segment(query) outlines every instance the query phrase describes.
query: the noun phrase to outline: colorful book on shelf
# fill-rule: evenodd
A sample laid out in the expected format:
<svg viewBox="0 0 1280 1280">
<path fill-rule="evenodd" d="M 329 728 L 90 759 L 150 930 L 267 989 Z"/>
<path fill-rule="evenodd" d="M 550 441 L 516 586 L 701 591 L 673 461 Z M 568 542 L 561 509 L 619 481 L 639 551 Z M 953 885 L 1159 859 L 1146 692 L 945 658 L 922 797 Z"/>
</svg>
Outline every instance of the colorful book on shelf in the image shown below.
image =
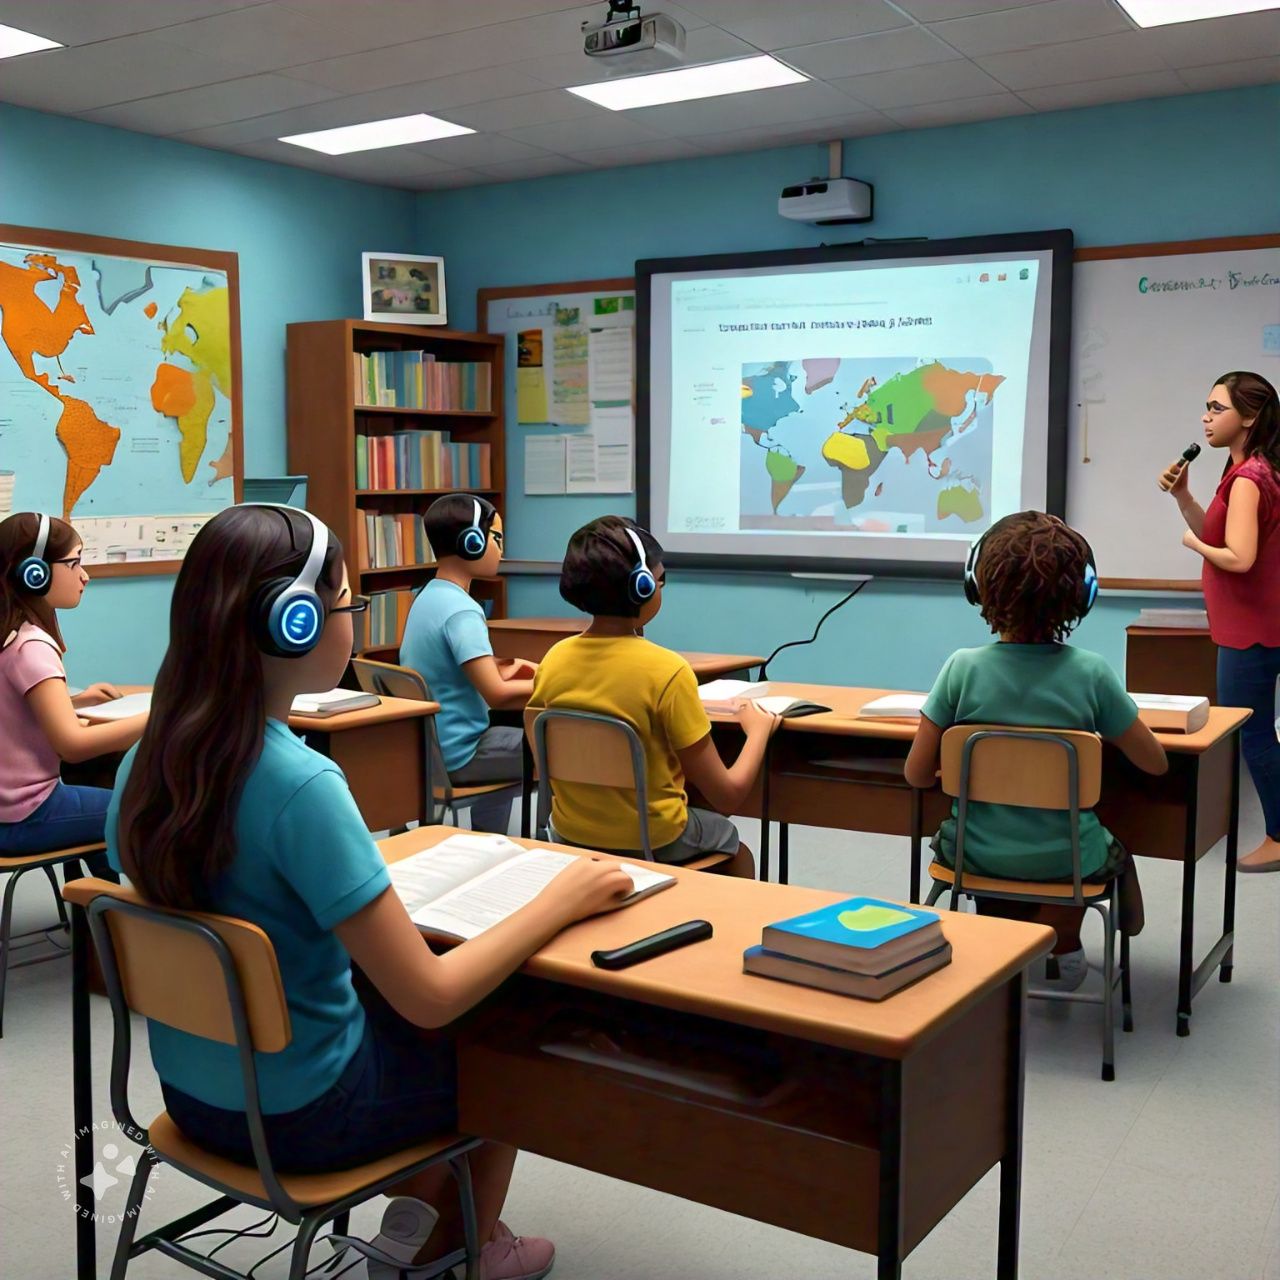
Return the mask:
<svg viewBox="0 0 1280 1280">
<path fill-rule="evenodd" d="M 936 947 L 943 941 L 939 913 L 867 897 L 856 897 L 764 927 L 761 944 L 773 953 L 874 977 Z"/>
<path fill-rule="evenodd" d="M 777 953 L 763 946 L 752 946 L 744 952 L 743 965 L 744 972 L 867 1000 L 880 1001 L 950 963 L 952 946 L 945 939 L 927 951 L 902 962 L 878 974 L 870 975 Z"/>
<path fill-rule="evenodd" d="M 353 353 L 353 380 L 357 407 L 386 407 L 448 412 L 489 412 L 491 408 L 491 366 L 488 362 L 439 360 L 429 352 L 409 350 Z"/>
</svg>

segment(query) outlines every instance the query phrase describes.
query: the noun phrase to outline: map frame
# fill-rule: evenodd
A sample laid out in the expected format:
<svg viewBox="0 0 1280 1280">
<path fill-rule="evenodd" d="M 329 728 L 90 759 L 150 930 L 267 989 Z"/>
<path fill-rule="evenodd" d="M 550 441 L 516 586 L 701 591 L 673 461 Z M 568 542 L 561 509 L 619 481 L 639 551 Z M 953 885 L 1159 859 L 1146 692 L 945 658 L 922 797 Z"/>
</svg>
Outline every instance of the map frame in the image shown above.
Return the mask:
<svg viewBox="0 0 1280 1280">
<path fill-rule="evenodd" d="M 38 252 L 44 251 L 129 258 L 151 265 L 214 269 L 226 275 L 228 290 L 231 389 L 230 393 L 231 425 L 230 437 L 234 502 L 243 501 L 244 465 L 241 339 L 238 256 L 236 252 L 160 244 L 10 224 L 0 224 L 0 242 Z M 92 564 L 93 578 L 175 575 L 182 564 L 181 557 Z"/>
</svg>

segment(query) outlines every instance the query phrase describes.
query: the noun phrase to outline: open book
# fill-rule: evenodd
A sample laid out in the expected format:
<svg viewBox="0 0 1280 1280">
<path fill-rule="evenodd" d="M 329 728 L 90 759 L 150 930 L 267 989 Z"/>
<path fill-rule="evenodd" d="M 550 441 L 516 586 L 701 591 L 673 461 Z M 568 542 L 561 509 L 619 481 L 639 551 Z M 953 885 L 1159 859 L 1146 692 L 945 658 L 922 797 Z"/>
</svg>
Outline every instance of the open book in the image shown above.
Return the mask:
<svg viewBox="0 0 1280 1280">
<path fill-rule="evenodd" d="M 93 723 L 103 723 L 116 721 L 149 712 L 151 703 L 151 691 L 146 691 L 126 695 L 97 705 L 75 709 L 77 716 Z"/>
<path fill-rule="evenodd" d="M 830 707 L 785 695 L 769 695 L 769 682 L 757 683 L 727 679 L 718 679 L 699 686 L 699 696 L 706 711 L 712 714 L 732 714 L 741 700 L 748 699 L 767 712 L 785 718 L 816 714 L 831 711 Z"/>
<path fill-rule="evenodd" d="M 526 850 L 504 836 L 464 832 L 389 866 L 392 884 L 415 924 L 435 934 L 466 940 L 477 936 L 530 903 L 576 855 L 543 849 Z M 622 866 L 634 882 L 634 890 L 623 901 L 626 905 L 674 884 L 675 876 L 626 862 Z"/>
<path fill-rule="evenodd" d="M 381 701 L 377 695 L 357 690 L 339 688 L 327 691 L 301 694 L 294 698 L 291 707 L 292 714 L 322 718 L 379 705 Z"/>
<path fill-rule="evenodd" d="M 1202 696 L 1163 694 L 1149 694 L 1132 692 L 1130 696 L 1138 707 L 1140 718 L 1153 731 L 1195 733 L 1208 723 L 1210 705 L 1208 699 Z"/>
<path fill-rule="evenodd" d="M 927 695 L 922 693 L 903 693 L 889 694 L 873 700 L 863 705 L 859 712 L 859 718 L 874 719 L 920 720 Z"/>
</svg>

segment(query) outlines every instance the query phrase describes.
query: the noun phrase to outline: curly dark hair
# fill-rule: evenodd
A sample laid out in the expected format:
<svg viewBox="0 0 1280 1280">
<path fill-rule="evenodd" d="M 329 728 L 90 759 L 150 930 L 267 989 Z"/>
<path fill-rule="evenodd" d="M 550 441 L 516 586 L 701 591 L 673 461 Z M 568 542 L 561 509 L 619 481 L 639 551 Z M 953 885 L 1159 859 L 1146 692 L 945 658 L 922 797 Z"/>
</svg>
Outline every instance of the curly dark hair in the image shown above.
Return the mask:
<svg viewBox="0 0 1280 1280">
<path fill-rule="evenodd" d="M 1081 587 L 1091 552 L 1086 539 L 1059 518 L 1036 511 L 1024 511 L 999 520 L 985 535 L 975 572 L 980 595 L 982 615 L 994 632 L 1020 643 L 1063 642 L 1080 619 Z"/>
</svg>

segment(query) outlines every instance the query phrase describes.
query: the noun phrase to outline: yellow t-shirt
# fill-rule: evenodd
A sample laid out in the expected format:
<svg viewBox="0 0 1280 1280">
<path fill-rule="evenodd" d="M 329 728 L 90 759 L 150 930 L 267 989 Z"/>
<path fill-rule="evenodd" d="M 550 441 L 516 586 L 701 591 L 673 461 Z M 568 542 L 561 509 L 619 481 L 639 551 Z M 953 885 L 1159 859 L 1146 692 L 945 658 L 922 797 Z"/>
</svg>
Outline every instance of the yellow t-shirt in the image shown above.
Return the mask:
<svg viewBox="0 0 1280 1280">
<path fill-rule="evenodd" d="M 696 676 L 684 658 L 639 636 L 595 637 L 582 635 L 560 641 L 547 654 L 537 670 L 529 706 L 539 709 L 557 708 L 589 711 L 618 717 L 634 727 L 644 747 L 647 777 L 650 845 L 656 850 L 683 835 L 688 815 L 684 776 L 676 753 L 698 742 L 710 732 L 710 721 L 698 697 Z M 641 842 L 633 791 L 561 782 L 553 790 L 552 823 L 559 835 L 576 844 L 611 850 L 639 850 Z"/>
</svg>

